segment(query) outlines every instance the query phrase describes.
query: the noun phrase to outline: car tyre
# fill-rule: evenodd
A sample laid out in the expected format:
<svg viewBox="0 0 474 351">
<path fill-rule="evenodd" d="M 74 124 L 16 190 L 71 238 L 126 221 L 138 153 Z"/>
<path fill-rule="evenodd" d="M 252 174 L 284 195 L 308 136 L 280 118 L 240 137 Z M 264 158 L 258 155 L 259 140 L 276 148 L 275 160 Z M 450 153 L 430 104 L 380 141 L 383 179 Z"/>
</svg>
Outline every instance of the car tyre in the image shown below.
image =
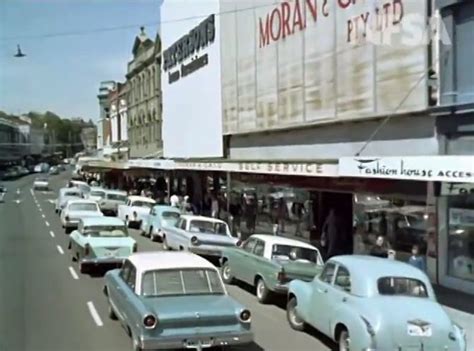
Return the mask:
<svg viewBox="0 0 474 351">
<path fill-rule="evenodd" d="M 225 284 L 233 284 L 234 282 L 234 278 L 231 273 L 231 269 L 228 261 L 225 261 L 222 266 L 221 268 L 222 278 Z"/>
<path fill-rule="evenodd" d="M 256 294 L 257 298 L 260 303 L 265 304 L 269 301 L 271 293 L 269 289 L 267 287 L 263 279 L 262 278 L 258 278 L 255 285 L 256 287 Z"/>
<path fill-rule="evenodd" d="M 112 320 L 116 320 L 118 319 L 116 313 L 114 311 L 112 306 L 110 302 L 110 299 L 108 299 L 108 317 Z"/>
<path fill-rule="evenodd" d="M 72 232 L 72 228 L 65 227 L 65 234 L 70 234 Z"/>
<path fill-rule="evenodd" d="M 172 248 L 168 245 L 167 241 L 166 236 L 163 236 L 162 242 L 163 250 L 168 251 L 172 250 L 170 249 Z"/>
<path fill-rule="evenodd" d="M 341 331 L 339 334 L 338 343 L 338 350 L 341 351 L 349 351 L 350 349 L 350 338 L 348 330 L 344 328 Z"/>
<path fill-rule="evenodd" d="M 286 312 L 287 310 L 287 319 L 291 328 L 298 331 L 304 331 L 305 327 L 305 323 L 298 315 L 296 309 L 297 305 L 297 301 L 296 297 L 291 297 L 288 302 L 287 305 Z"/>
<path fill-rule="evenodd" d="M 153 231 L 153 227 L 151 225 L 149 230 L 147 234 L 146 232 L 146 236 L 151 239 L 153 238 L 153 233 L 152 235 Z"/>
</svg>

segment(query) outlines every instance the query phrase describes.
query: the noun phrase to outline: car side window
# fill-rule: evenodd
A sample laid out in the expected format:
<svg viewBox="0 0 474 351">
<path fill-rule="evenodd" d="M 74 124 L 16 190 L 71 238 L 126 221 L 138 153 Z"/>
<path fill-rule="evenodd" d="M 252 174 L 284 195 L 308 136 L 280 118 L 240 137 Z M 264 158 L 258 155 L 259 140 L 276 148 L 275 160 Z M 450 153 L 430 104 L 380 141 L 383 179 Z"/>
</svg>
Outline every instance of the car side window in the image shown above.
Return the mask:
<svg viewBox="0 0 474 351">
<path fill-rule="evenodd" d="M 120 272 L 120 276 L 124 282 L 127 282 L 130 274 L 131 264 L 128 260 L 126 261 L 125 261 L 122 267 Z"/>
<path fill-rule="evenodd" d="M 257 240 L 254 248 L 253 253 L 257 256 L 263 257 L 264 255 L 265 243 L 261 240 Z"/>
<path fill-rule="evenodd" d="M 136 281 L 136 268 L 132 265 L 131 264 L 130 273 L 128 277 L 127 282 L 127 283 L 132 290 L 135 291 Z"/>
<path fill-rule="evenodd" d="M 324 282 L 328 284 L 332 284 L 333 279 L 336 267 L 334 263 L 327 263 L 321 274 L 319 278 L 322 282 Z"/>
<path fill-rule="evenodd" d="M 254 239 L 249 239 L 243 244 L 242 248 L 246 251 L 250 253 L 252 253 L 253 250 L 256 244 L 256 240 Z"/>
<path fill-rule="evenodd" d="M 349 272 L 345 267 L 341 266 L 339 266 L 337 271 L 335 280 L 334 285 L 338 288 L 350 293 L 351 291 L 351 281 Z"/>
<path fill-rule="evenodd" d="M 180 228 L 183 230 L 186 230 L 186 226 L 187 222 L 186 224 L 187 221 L 183 219 L 181 222 Z"/>
<path fill-rule="evenodd" d="M 176 228 L 180 228 L 181 226 L 182 219 L 180 219 L 176 222 L 175 226 Z"/>
</svg>

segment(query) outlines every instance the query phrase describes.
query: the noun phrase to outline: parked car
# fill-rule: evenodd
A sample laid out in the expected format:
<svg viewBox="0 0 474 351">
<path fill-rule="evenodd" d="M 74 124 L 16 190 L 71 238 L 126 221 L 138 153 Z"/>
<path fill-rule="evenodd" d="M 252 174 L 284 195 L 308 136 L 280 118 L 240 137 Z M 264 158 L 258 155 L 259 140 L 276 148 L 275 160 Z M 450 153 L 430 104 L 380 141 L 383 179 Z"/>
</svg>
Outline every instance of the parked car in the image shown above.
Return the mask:
<svg viewBox="0 0 474 351">
<path fill-rule="evenodd" d="M 105 197 L 100 200 L 99 203 L 100 208 L 104 215 L 110 215 L 117 216 L 117 211 L 118 205 L 126 203 L 127 199 L 127 193 L 123 191 L 115 190 L 105 190 Z"/>
<path fill-rule="evenodd" d="M 81 273 L 85 273 L 89 272 L 94 268 L 102 267 L 109 268 L 119 268 L 125 259 L 133 253 L 137 251 L 137 245 L 135 240 L 129 236 L 125 223 L 121 219 L 110 217 L 89 217 L 80 219 L 77 230 L 71 233 L 68 247 L 71 251 L 73 261 L 78 261 Z"/>
<path fill-rule="evenodd" d="M 465 331 L 451 320 L 445 311 L 437 302 L 433 289 L 427 276 L 419 269 L 402 262 L 367 256 L 350 255 L 333 257 L 326 263 L 323 272 L 311 282 L 306 282 L 295 280 L 290 283 L 288 295 L 287 316 L 290 326 L 297 330 L 303 330 L 307 323 L 338 343 L 340 350 L 447 350 L 466 351 Z"/>
<path fill-rule="evenodd" d="M 221 260 L 223 281 L 231 285 L 236 279 L 256 287 L 256 295 L 260 303 L 267 303 L 273 294 L 286 294 L 288 290 L 288 284 L 294 279 L 300 279 L 304 281 L 312 281 L 315 276 L 321 272 L 323 265 L 323 261 L 318 249 L 309 244 L 292 239 L 269 235 L 260 235 L 256 234 L 251 236 L 239 247 L 227 248 L 223 251 Z"/>
<path fill-rule="evenodd" d="M 134 350 L 179 349 L 183 348 L 200 350 L 205 348 L 249 344 L 253 342 L 253 333 L 251 329 L 251 312 L 230 296 L 229 296 L 216 268 L 208 261 L 192 253 L 180 252 L 155 252 L 133 254 L 125 262 L 121 269 L 110 271 L 106 274 L 104 291 L 107 297 L 109 306 L 109 316 L 113 319 L 118 319 L 131 336 Z"/>
<path fill-rule="evenodd" d="M 238 244 L 239 239 L 231 234 L 230 230 L 226 222 L 218 219 L 200 216 L 188 215 L 182 215 L 175 226 L 164 227 L 162 237 L 164 249 L 187 250 L 197 254 L 219 258 L 221 257 L 222 251 L 225 247 L 234 247 Z"/>
<path fill-rule="evenodd" d="M 87 195 L 87 198 L 94 201 L 98 202 L 104 198 L 106 193 L 105 190 L 105 189 L 98 187 L 91 187 L 90 190 Z"/>
<path fill-rule="evenodd" d="M 162 228 L 165 226 L 174 226 L 179 219 L 181 213 L 179 209 L 175 207 L 164 205 L 155 205 L 151 210 L 149 214 L 144 216 L 141 225 L 141 229 L 142 235 L 149 237 L 154 241 L 158 239 L 162 240 Z"/>
<path fill-rule="evenodd" d="M 33 183 L 33 190 L 49 190 L 49 181 L 47 177 L 39 177 L 35 179 Z"/>
<path fill-rule="evenodd" d="M 91 217 L 102 217 L 103 215 L 98 206 L 96 202 L 89 200 L 69 200 L 65 207 L 62 211 L 60 216 L 61 220 L 62 226 L 65 230 L 66 234 L 68 234 L 78 227 L 79 221 L 84 218 Z"/>
<path fill-rule="evenodd" d="M 56 199 L 55 206 L 55 212 L 59 214 L 60 214 L 66 205 L 66 204 L 69 200 L 78 199 L 82 199 L 83 197 L 81 190 L 78 188 L 61 188 L 59 191 L 58 198 Z"/>
<path fill-rule="evenodd" d="M 142 221 L 145 215 L 149 214 L 150 210 L 156 203 L 153 199 L 145 197 L 137 196 L 129 196 L 126 203 L 118 205 L 117 210 L 117 216 L 126 222 L 129 227 L 140 228 Z"/>
</svg>

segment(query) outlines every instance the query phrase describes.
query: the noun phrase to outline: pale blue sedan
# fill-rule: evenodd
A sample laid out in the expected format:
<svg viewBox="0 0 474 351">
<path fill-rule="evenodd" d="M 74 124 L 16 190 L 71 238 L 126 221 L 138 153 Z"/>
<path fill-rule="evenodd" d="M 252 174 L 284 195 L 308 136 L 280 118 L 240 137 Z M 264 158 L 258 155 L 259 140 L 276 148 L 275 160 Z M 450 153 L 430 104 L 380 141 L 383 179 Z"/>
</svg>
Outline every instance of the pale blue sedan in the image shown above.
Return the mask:
<svg viewBox="0 0 474 351">
<path fill-rule="evenodd" d="M 88 218 L 82 218 L 79 222 L 77 230 L 73 231 L 70 236 L 69 247 L 71 252 L 72 260 L 79 263 L 81 273 L 89 273 L 94 268 L 114 268 L 121 267 L 123 261 L 133 253 L 137 251 L 137 245 L 135 240 L 128 235 L 127 227 L 123 221 L 117 218 L 109 217 L 90 217 Z"/>
<path fill-rule="evenodd" d="M 427 276 L 420 270 L 402 262 L 374 257 L 353 255 L 332 257 L 326 264 L 321 274 L 309 282 L 295 280 L 290 283 L 289 288 L 287 310 L 287 319 L 293 329 L 302 331 L 307 323 L 337 342 L 340 351 L 355 350 L 373 351 L 382 350 L 466 351 L 465 331 L 453 322 L 441 306 L 437 302 L 433 289 Z"/>
<path fill-rule="evenodd" d="M 154 241 L 162 239 L 162 231 L 163 227 L 168 226 L 174 226 L 180 217 L 181 213 L 179 209 L 175 207 L 164 205 L 155 205 L 151 210 L 149 214 L 144 216 L 141 225 L 141 229 L 142 235 L 149 237 Z"/>
</svg>

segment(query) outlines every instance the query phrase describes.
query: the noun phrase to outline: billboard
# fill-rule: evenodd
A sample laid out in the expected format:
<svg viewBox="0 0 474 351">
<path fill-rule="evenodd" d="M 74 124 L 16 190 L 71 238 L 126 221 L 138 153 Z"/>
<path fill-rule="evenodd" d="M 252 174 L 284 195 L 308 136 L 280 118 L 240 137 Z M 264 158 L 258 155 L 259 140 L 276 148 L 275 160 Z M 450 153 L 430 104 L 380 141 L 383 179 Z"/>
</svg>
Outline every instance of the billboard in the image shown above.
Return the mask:
<svg viewBox="0 0 474 351">
<path fill-rule="evenodd" d="M 161 8 L 162 67 L 163 119 L 163 153 L 166 158 L 188 158 L 219 157 L 223 156 L 222 127 L 221 81 L 220 50 L 220 36 L 219 19 L 216 15 L 219 11 L 219 0 L 189 2 L 181 0 L 165 0 Z"/>
<path fill-rule="evenodd" d="M 427 106 L 428 96 L 426 75 L 428 51 L 424 36 L 427 17 L 427 1 L 395 0 L 221 0 L 221 55 L 224 134 L 234 134 L 321 123 L 370 118 L 390 114 L 424 110 Z"/>
</svg>

